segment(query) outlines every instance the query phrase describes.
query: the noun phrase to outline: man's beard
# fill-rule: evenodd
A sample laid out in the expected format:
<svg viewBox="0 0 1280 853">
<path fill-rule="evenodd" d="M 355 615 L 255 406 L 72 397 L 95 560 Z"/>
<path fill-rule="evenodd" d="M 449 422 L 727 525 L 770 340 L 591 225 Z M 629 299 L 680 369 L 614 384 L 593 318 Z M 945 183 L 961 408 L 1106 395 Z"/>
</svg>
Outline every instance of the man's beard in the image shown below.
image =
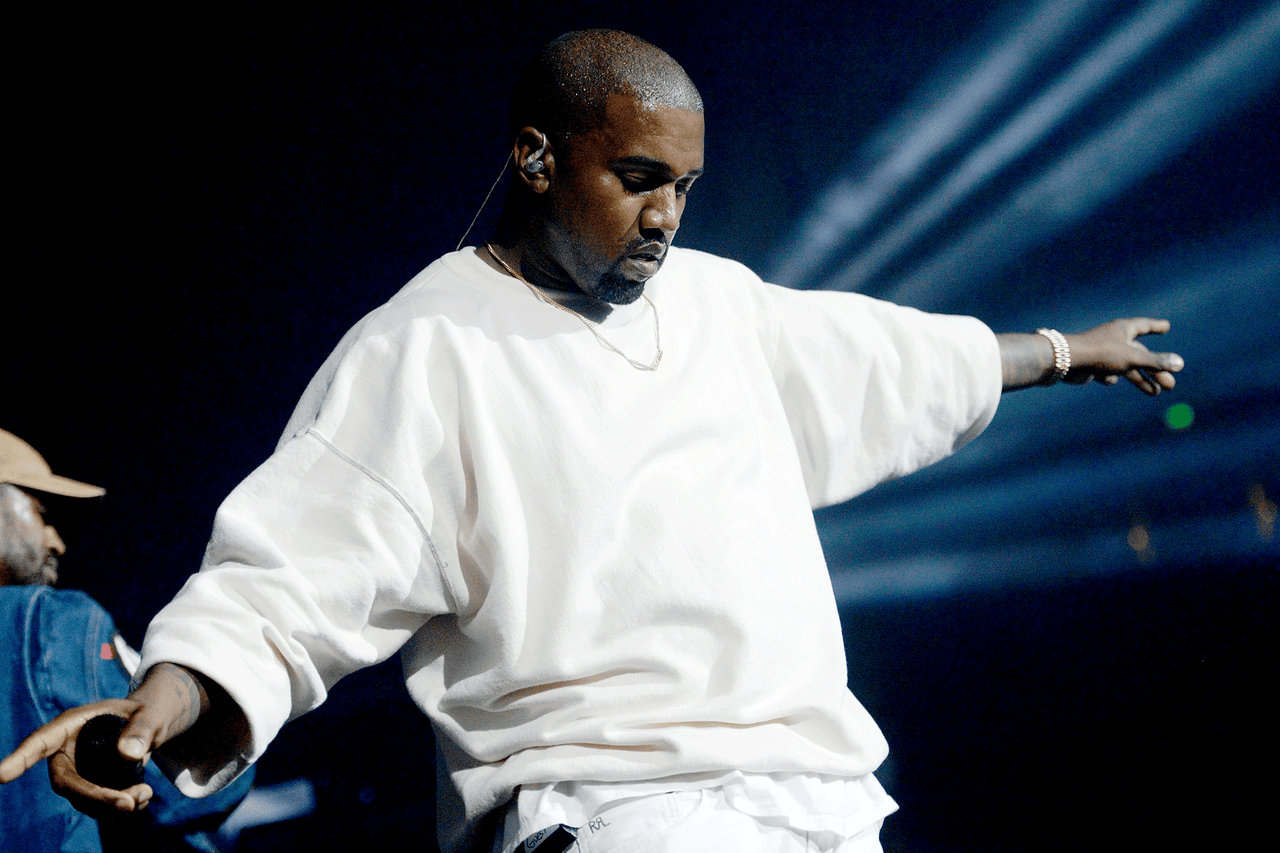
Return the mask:
<svg viewBox="0 0 1280 853">
<path fill-rule="evenodd" d="M 57 556 L 51 551 L 22 543 L 7 548 L 7 553 L 0 554 L 0 561 L 8 567 L 16 583 L 20 585 L 54 585 L 58 578 L 57 570 L 59 563 Z"/>
<path fill-rule="evenodd" d="M 621 305 L 631 304 L 640 298 L 644 289 L 645 282 L 639 282 L 628 279 L 618 273 L 615 267 L 602 274 L 591 294 L 593 298 L 610 304 Z"/>
<path fill-rule="evenodd" d="M 39 582 L 51 586 L 57 583 L 59 562 L 58 558 L 51 553 L 47 553 L 41 567 L 41 578 Z"/>
<path fill-rule="evenodd" d="M 648 279 L 637 281 L 627 278 L 620 271 L 630 252 L 651 241 L 637 239 L 633 241 L 626 254 L 616 260 L 608 269 L 603 272 L 589 295 L 598 300 L 615 305 L 625 305 L 633 303 L 641 297 Z M 665 257 L 658 261 L 660 269 Z"/>
</svg>

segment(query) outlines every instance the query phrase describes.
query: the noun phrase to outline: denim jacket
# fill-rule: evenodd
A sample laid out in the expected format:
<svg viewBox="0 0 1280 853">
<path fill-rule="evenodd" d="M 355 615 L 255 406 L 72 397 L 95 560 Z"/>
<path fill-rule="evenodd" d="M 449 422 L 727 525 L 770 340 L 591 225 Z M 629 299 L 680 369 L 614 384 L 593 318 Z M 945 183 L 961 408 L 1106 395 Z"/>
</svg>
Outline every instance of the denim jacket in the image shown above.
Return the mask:
<svg viewBox="0 0 1280 853">
<path fill-rule="evenodd" d="M 0 751 L 0 756 L 10 754 L 27 735 L 65 710 L 107 698 L 122 698 L 128 694 L 129 676 L 114 647 L 116 631 L 111 615 L 84 592 L 39 586 L 0 586 Z M 42 762 L 15 781 L 0 787 L 0 849 L 20 851 L 102 852 L 97 822 L 75 810 L 68 801 L 52 791 Z M 221 793 L 198 801 L 184 797 L 149 762 L 144 779 L 155 793 L 148 811 L 153 823 L 175 828 L 177 834 L 214 827 L 246 795 L 250 785 L 249 773 Z"/>
</svg>

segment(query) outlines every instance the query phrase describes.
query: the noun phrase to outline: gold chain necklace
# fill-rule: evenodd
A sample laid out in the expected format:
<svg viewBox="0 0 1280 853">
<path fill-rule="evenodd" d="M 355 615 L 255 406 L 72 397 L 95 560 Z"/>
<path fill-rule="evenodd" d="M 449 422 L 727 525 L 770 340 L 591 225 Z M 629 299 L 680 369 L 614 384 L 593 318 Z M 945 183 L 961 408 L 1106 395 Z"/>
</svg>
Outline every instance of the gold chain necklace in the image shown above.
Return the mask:
<svg viewBox="0 0 1280 853">
<path fill-rule="evenodd" d="M 504 259 L 499 256 L 490 243 L 486 242 L 485 249 L 509 274 L 526 285 L 533 294 L 542 301 L 577 318 L 595 336 L 598 341 L 623 358 L 638 370 L 655 371 L 663 356 L 660 339 L 660 327 L 656 307 L 646 294 L 641 294 L 652 310 L 654 318 L 656 353 L 652 361 L 646 364 L 634 360 L 600 334 L 593 323 L 581 314 L 549 297 L 539 288 L 528 281 L 511 267 Z"/>
</svg>

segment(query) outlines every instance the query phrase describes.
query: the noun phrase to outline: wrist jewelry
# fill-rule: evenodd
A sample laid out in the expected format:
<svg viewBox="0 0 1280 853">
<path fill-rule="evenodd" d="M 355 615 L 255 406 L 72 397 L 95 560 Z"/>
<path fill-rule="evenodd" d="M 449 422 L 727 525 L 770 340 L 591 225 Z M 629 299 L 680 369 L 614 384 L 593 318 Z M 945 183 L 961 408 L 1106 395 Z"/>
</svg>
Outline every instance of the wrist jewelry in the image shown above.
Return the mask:
<svg viewBox="0 0 1280 853">
<path fill-rule="evenodd" d="M 1041 328 L 1035 331 L 1048 339 L 1052 346 L 1054 355 L 1053 373 L 1051 378 L 1045 384 L 1052 384 L 1065 378 L 1071 366 L 1070 348 L 1064 336 L 1057 329 Z"/>
</svg>

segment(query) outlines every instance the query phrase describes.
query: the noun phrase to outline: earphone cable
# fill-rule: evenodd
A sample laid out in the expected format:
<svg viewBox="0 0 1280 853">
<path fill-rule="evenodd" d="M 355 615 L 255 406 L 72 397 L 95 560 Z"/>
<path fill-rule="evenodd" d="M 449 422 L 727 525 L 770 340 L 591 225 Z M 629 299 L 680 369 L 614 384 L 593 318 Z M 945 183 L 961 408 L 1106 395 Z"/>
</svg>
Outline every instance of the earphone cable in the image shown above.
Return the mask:
<svg viewBox="0 0 1280 853">
<path fill-rule="evenodd" d="M 511 162 L 512 156 L 510 153 L 504 162 L 501 170 L 494 182 L 477 212 L 456 246 L 455 251 L 460 250 L 483 210 L 505 173 L 508 165 Z"/>
</svg>

